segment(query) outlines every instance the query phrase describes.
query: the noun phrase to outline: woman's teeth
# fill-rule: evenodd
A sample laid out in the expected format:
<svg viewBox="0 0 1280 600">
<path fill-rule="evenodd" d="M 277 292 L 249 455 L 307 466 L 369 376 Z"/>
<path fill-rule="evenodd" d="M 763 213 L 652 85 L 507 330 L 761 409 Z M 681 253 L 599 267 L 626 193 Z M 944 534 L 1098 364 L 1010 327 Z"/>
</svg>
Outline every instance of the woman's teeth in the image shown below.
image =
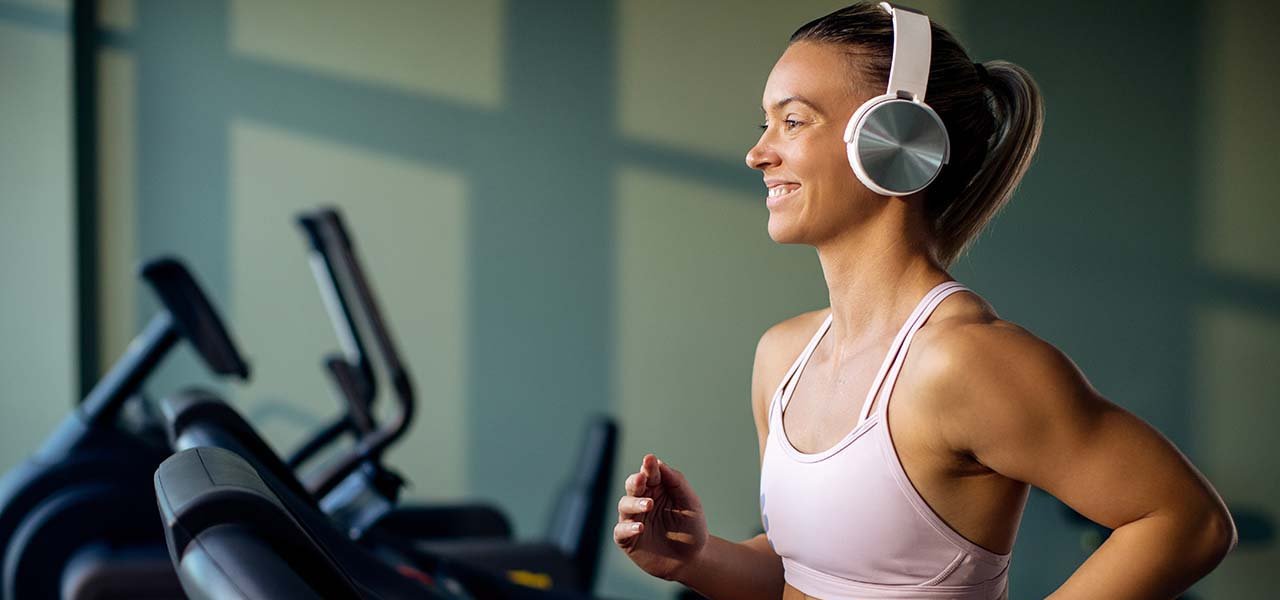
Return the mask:
<svg viewBox="0 0 1280 600">
<path fill-rule="evenodd" d="M 790 192 L 795 190 L 797 186 L 776 186 L 768 189 L 768 197 L 774 197 L 784 195 Z"/>
</svg>

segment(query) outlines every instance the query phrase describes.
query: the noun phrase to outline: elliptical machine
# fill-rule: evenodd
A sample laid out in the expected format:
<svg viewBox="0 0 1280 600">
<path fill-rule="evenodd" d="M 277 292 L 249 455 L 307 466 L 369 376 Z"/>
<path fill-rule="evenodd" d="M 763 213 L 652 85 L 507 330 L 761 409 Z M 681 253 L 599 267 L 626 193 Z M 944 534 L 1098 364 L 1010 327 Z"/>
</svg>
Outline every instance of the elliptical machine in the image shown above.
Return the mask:
<svg viewBox="0 0 1280 600">
<path fill-rule="evenodd" d="M 121 413 L 129 402 L 141 402 L 141 386 L 180 340 L 189 343 L 212 373 L 241 380 L 248 379 L 249 369 L 209 300 L 184 266 L 174 258 L 163 258 L 146 263 L 139 273 L 163 305 L 115 364 L 74 411 L 66 417 L 34 455 L 0 479 L 0 599 L 15 600 L 30 598 L 99 598 L 103 597 L 166 598 L 181 597 L 181 590 L 164 550 L 164 533 L 157 520 L 150 480 L 157 466 L 171 454 L 166 444 L 138 434 L 142 424 L 126 422 Z"/>
</svg>

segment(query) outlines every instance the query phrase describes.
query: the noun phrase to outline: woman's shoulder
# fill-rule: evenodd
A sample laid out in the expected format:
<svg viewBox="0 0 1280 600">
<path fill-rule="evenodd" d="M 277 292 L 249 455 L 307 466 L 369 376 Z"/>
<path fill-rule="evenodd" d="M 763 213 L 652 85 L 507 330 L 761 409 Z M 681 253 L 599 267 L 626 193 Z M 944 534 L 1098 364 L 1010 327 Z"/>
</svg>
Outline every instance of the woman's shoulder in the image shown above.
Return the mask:
<svg viewBox="0 0 1280 600">
<path fill-rule="evenodd" d="M 799 354 L 811 339 L 830 312 L 830 308 L 822 308 L 794 316 L 772 325 L 760 337 L 756 350 L 757 366 L 763 361 L 770 364 L 782 361 L 789 365 Z"/>
<path fill-rule="evenodd" d="M 761 336 L 757 345 L 753 370 L 753 384 L 758 387 L 767 388 L 772 385 L 776 385 L 790 365 L 803 350 L 829 313 L 829 308 L 824 308 L 797 315 L 772 325 Z"/>
<path fill-rule="evenodd" d="M 1031 410 L 1055 397 L 1084 397 L 1090 393 L 1091 387 L 1074 362 L 1055 346 L 1018 324 L 999 318 L 985 301 L 973 295 L 961 294 L 966 299 L 942 310 L 948 303 L 940 305 L 938 311 L 920 330 L 911 348 L 908 360 L 918 397 L 923 401 L 922 408 L 956 416 L 1007 413 Z"/>
<path fill-rule="evenodd" d="M 913 369 L 907 386 L 918 414 L 928 414 L 937 426 L 936 435 L 950 448 L 974 459 L 1008 477 L 1038 485 L 1037 479 L 1052 480 L 1041 468 L 1050 461 L 1038 448 L 1080 448 L 1095 436 L 1108 414 L 1124 413 L 1095 390 L 1078 366 L 1061 350 L 1020 325 L 990 315 L 980 318 L 974 313 L 961 311 L 935 323 L 931 320 L 919 330 L 920 336 L 911 348 L 906 369 Z"/>
<path fill-rule="evenodd" d="M 799 355 L 830 312 L 828 307 L 797 315 L 772 325 L 761 336 L 757 345 L 752 375 L 752 405 L 759 432 L 762 437 L 767 428 L 765 421 L 768 400 L 791 364 Z M 763 449 L 763 436 L 760 443 Z"/>
<path fill-rule="evenodd" d="M 1000 318 L 991 305 L 975 294 L 957 294 L 953 299 L 941 304 L 927 322 L 920 328 L 912 345 L 912 352 L 919 354 L 920 369 L 930 373 L 954 375 L 973 371 L 975 366 L 986 364 L 1003 368 L 1041 363 L 1048 358 L 1059 353 L 1053 346 L 1017 323 Z"/>
</svg>

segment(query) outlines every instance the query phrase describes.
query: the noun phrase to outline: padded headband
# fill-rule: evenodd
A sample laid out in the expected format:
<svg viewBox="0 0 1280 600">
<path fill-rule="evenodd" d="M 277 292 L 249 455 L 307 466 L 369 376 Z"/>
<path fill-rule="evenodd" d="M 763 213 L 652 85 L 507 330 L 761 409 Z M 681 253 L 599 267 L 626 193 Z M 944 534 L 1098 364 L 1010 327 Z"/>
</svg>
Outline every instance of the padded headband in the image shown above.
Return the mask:
<svg viewBox="0 0 1280 600">
<path fill-rule="evenodd" d="M 931 60 L 931 30 L 928 17 L 914 10 L 890 5 L 888 2 L 881 2 L 880 7 L 884 9 L 891 15 L 894 29 L 894 39 L 892 63 L 886 93 L 893 95 L 907 94 L 908 98 L 921 102 L 925 99 Z"/>
</svg>

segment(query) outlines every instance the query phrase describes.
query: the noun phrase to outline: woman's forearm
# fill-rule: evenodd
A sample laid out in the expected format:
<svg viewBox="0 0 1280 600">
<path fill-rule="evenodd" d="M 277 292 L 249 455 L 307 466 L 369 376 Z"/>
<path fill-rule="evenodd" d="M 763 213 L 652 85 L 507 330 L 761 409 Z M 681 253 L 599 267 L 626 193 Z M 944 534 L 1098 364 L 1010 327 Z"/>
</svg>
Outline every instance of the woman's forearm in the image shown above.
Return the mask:
<svg viewBox="0 0 1280 600">
<path fill-rule="evenodd" d="M 727 599 L 750 599 L 755 598 L 775 600 L 781 597 L 784 585 L 782 562 L 771 548 L 765 536 L 761 534 L 747 541 L 737 543 L 709 535 L 706 545 L 695 560 L 680 571 L 676 576 L 676 580 L 712 600 Z"/>
<path fill-rule="evenodd" d="M 1048 598 L 1055 600 L 1069 600 L 1091 598 L 1138 599 L 1165 599 L 1174 598 L 1212 570 L 1234 546 L 1236 538 L 1234 526 L 1229 517 L 1218 514 L 1198 518 L 1163 516 L 1156 514 L 1116 528 L 1109 537 L 1063 585 Z"/>
</svg>

